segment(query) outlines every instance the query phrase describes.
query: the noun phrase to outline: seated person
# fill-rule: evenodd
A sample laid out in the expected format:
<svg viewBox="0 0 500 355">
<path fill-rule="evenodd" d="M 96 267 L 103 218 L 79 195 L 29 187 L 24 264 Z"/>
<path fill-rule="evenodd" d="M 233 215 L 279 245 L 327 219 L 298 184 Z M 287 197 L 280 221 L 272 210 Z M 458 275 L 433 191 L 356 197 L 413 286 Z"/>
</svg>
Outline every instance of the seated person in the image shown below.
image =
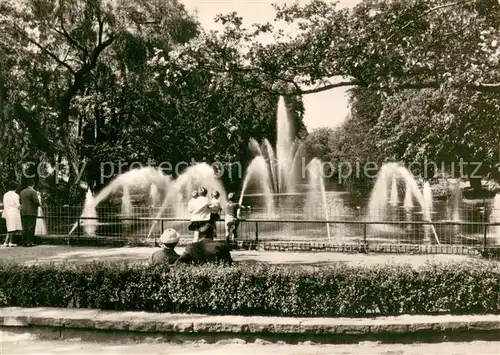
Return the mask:
<svg viewBox="0 0 500 355">
<path fill-rule="evenodd" d="M 206 223 L 202 225 L 201 225 L 198 231 L 199 233 L 199 237 L 198 241 L 200 241 L 204 239 L 208 239 L 213 240 L 214 238 L 214 234 L 215 230 L 214 226 L 210 223 Z"/>
<path fill-rule="evenodd" d="M 153 253 L 151 263 L 154 265 L 167 263 L 165 264 L 175 264 L 180 255 L 175 252 L 175 248 L 178 243 L 180 237 L 178 232 L 171 228 L 168 228 L 161 234 L 159 242 L 161 249 Z"/>
<path fill-rule="evenodd" d="M 175 263 L 176 264 L 180 263 L 191 264 L 220 263 L 225 263 L 231 266 L 233 261 L 230 252 L 229 245 L 224 241 L 216 241 L 205 238 L 197 242 L 192 243 L 186 246 L 185 252 L 179 257 Z"/>
</svg>

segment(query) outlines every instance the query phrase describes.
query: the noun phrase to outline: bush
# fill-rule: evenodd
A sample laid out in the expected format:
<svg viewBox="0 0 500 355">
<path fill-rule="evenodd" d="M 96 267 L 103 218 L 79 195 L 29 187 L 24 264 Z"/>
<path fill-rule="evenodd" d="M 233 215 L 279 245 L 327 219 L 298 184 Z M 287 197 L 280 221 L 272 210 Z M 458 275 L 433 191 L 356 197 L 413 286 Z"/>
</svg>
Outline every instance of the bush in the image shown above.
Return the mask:
<svg viewBox="0 0 500 355">
<path fill-rule="evenodd" d="M 60 264 L 25 266 L 17 264 L 0 264 L 0 306 L 34 307 L 38 306 L 92 308 L 115 310 L 254 315 L 312 316 L 350 316 L 445 313 L 500 313 L 500 268 L 498 263 L 490 262 L 428 264 L 417 269 L 407 265 L 392 265 L 373 267 L 350 267 L 341 264 L 329 267 L 273 266 L 258 264 L 240 264 L 230 267 L 210 265 L 200 266 L 150 266 L 96 263 L 83 265 Z"/>
</svg>

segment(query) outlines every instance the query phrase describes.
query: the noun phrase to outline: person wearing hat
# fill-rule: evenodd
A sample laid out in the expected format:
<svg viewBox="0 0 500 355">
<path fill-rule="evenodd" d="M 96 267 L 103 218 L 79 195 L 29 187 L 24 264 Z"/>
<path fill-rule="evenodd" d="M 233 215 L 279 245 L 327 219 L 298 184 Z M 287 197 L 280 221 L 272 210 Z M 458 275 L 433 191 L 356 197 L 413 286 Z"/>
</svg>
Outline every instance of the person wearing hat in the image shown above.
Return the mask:
<svg viewBox="0 0 500 355">
<path fill-rule="evenodd" d="M 170 265 L 175 263 L 179 257 L 179 254 L 176 253 L 175 248 L 178 243 L 180 237 L 178 232 L 171 228 L 168 228 L 161 234 L 159 242 L 161 249 L 153 253 L 151 262 L 153 265 L 164 264 L 166 263 Z"/>
<path fill-rule="evenodd" d="M 234 193 L 229 193 L 227 197 L 228 202 L 227 203 L 225 211 L 225 222 L 226 240 L 228 243 L 232 240 L 237 239 L 237 230 L 240 222 L 239 217 L 239 211 L 248 207 L 243 206 L 236 202 L 235 203 L 235 198 L 236 198 Z"/>
</svg>

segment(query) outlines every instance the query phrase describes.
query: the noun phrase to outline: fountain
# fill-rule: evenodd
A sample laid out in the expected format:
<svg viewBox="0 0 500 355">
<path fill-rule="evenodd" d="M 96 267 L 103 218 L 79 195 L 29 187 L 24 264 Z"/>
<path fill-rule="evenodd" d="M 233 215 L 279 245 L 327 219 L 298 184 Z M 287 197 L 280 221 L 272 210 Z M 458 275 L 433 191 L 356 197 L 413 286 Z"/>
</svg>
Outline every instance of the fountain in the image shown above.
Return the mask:
<svg viewBox="0 0 500 355">
<path fill-rule="evenodd" d="M 147 238 L 151 237 L 157 225 L 157 220 L 163 216 L 169 206 L 174 206 L 174 210 L 169 213 L 177 219 L 189 217 L 189 213 L 186 208 L 187 203 L 191 196 L 192 191 L 201 186 L 205 187 L 208 191 L 209 196 L 214 191 L 219 191 L 222 209 L 227 205 L 226 192 L 218 177 L 216 175 L 212 167 L 205 163 L 200 163 L 189 167 L 170 184 L 163 202 L 156 215 L 154 221 L 147 234 Z"/>
<path fill-rule="evenodd" d="M 43 236 L 47 235 L 47 230 L 44 218 L 43 210 L 41 206 L 42 201 L 40 193 L 38 193 L 38 197 L 40 205 L 37 210 L 37 215 L 38 217 L 36 221 L 35 231 L 35 235 L 39 236 Z"/>
<path fill-rule="evenodd" d="M 423 213 L 423 221 L 431 221 L 431 216 L 433 208 L 432 191 L 429 182 L 425 182 L 423 188 L 423 192 L 422 192 L 424 200 Z M 424 225 L 424 238 L 426 243 L 430 243 L 430 235 L 432 231 L 433 225 Z"/>
<path fill-rule="evenodd" d="M 122 201 L 122 215 L 126 217 L 132 217 L 132 203 L 130 200 L 129 188 L 132 187 L 144 190 L 149 187 L 153 183 L 157 186 L 163 186 L 167 189 L 171 180 L 169 176 L 164 175 L 161 170 L 150 167 L 135 169 L 131 170 L 116 177 L 106 186 L 101 190 L 97 196 L 93 197 L 92 193 L 89 188 L 87 192 L 83 210 L 81 217 L 81 223 L 84 228 L 84 232 L 89 235 L 95 235 L 97 227 L 97 205 L 121 188 L 123 192 Z M 71 229 L 68 235 L 72 234 L 78 226 L 78 220 Z"/>
<path fill-rule="evenodd" d="M 128 218 L 132 217 L 133 213 L 133 208 L 130 195 L 129 189 L 127 185 L 123 185 L 123 193 L 121 203 L 121 214 L 122 222 L 126 225 L 130 225 L 132 222 L 132 220 Z"/>
<path fill-rule="evenodd" d="M 156 207 L 159 205 L 160 201 L 159 197 L 159 193 L 157 185 L 153 183 L 150 187 L 149 198 L 149 203 L 151 207 Z"/>
<path fill-rule="evenodd" d="M 500 193 L 496 194 L 493 200 L 490 217 L 489 219 L 490 223 L 500 223 Z M 500 225 L 496 225 L 498 226 L 491 226 L 491 233 L 490 233 L 493 237 L 496 245 L 497 244 L 498 244 L 500 240 Z"/>
<path fill-rule="evenodd" d="M 460 222 L 461 221 L 460 214 L 460 207 L 462 196 L 461 188 L 458 180 L 453 180 L 451 183 L 450 190 L 450 194 L 449 215 L 449 219 L 456 222 Z"/>
<path fill-rule="evenodd" d="M 392 207 L 397 207 L 398 205 L 398 198 L 399 200 L 398 193 L 396 176 L 393 176 L 392 178 L 391 189 L 390 200 L 389 202 Z"/>
<path fill-rule="evenodd" d="M 278 104 L 277 115 L 277 139 L 275 151 L 267 139 L 264 139 L 261 147 L 254 139 L 251 139 L 249 145 L 252 152 L 258 157 L 263 157 L 266 162 L 269 178 L 269 183 L 274 194 L 292 194 L 296 192 L 297 184 L 299 177 L 298 165 L 303 149 L 303 145 L 294 139 L 293 125 L 287 111 L 286 105 L 283 97 L 280 97 Z"/>
<path fill-rule="evenodd" d="M 243 199 L 244 194 L 249 184 L 254 178 L 259 185 L 264 194 L 265 198 L 266 208 L 266 218 L 273 218 L 275 212 L 274 203 L 270 182 L 269 171 L 266 162 L 262 156 L 259 156 L 252 160 L 252 161 L 248 167 L 247 170 L 240 195 L 239 204 L 242 205 Z"/>
<path fill-rule="evenodd" d="M 416 199 L 423 212 L 425 204 L 424 198 L 420 190 L 416 181 L 409 170 L 402 166 L 396 163 L 386 163 L 381 168 L 377 176 L 368 204 L 367 221 L 383 221 L 387 220 L 389 210 L 388 205 L 394 207 L 398 205 L 398 193 L 397 186 L 399 180 L 405 185 L 405 206 L 407 210 L 413 206 L 413 200 Z M 401 229 L 391 225 L 374 224 L 369 228 L 377 232 L 399 234 Z M 389 191 L 389 183 L 391 188 Z"/>
<path fill-rule="evenodd" d="M 288 113 L 284 98 L 280 97 L 278 102 L 277 113 L 277 139 L 275 150 L 268 139 L 263 139 L 261 146 L 255 139 L 251 139 L 249 143 L 250 149 L 256 156 L 249 165 L 246 171 L 240 197 L 240 204 L 251 186 L 260 192 L 252 196 L 262 196 L 266 207 L 266 218 L 275 217 L 285 213 L 289 213 L 291 208 L 296 202 L 291 202 L 287 196 L 296 195 L 306 195 L 307 200 L 316 202 L 319 193 L 323 206 L 325 220 L 328 220 L 328 208 L 324 183 L 322 175 L 322 165 L 319 159 L 315 158 L 308 163 L 303 173 L 307 173 L 307 176 L 301 176 L 299 169 L 299 163 L 305 163 L 304 145 L 294 138 L 295 134 L 292 121 Z M 298 191 L 299 183 L 304 178 L 307 182 L 305 191 Z M 307 201 L 300 214 L 310 216 L 305 210 L 308 205 Z M 330 227 L 327 223 L 327 234 L 330 239 Z"/>
<path fill-rule="evenodd" d="M 95 207 L 94 198 L 90 189 L 88 189 L 86 195 L 84 206 L 82 214 L 83 219 L 81 220 L 81 224 L 84 230 L 85 234 L 94 236 L 96 233 L 98 221 L 97 218 L 97 212 Z M 71 235 L 73 231 L 78 227 L 78 221 L 73 227 L 69 233 Z"/>
<path fill-rule="evenodd" d="M 329 215 L 327 205 L 326 195 L 323 176 L 322 175 L 322 165 L 319 159 L 313 158 L 307 166 L 308 175 L 309 179 L 308 197 L 307 201 L 314 201 L 317 199 L 317 195 L 320 194 L 323 203 L 324 209 L 324 217 L 327 222 L 329 219 Z M 326 223 L 327 234 L 329 241 L 331 238 L 331 236 L 329 223 Z"/>
</svg>

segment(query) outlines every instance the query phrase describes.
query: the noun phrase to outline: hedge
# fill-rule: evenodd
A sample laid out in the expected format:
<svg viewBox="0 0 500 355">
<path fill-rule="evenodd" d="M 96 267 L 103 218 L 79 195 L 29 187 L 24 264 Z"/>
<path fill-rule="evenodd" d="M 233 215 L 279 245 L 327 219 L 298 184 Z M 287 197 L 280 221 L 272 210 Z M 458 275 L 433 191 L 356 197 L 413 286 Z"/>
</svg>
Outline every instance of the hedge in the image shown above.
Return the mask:
<svg viewBox="0 0 500 355">
<path fill-rule="evenodd" d="M 230 267 L 212 265 L 198 266 L 147 266 L 110 263 L 95 263 L 82 265 L 62 264 L 42 264 L 29 266 L 12 263 L 0 263 L 0 306 L 39 307 L 71 307 L 116 310 L 254 315 L 311 316 L 352 316 L 445 313 L 457 314 L 500 313 L 500 265 L 495 262 L 477 262 L 455 263 L 433 263 L 417 268 L 407 265 L 393 265 L 369 267 L 356 267 L 341 265 L 318 267 L 290 265 L 282 266 L 259 264 L 240 264 Z"/>
</svg>

